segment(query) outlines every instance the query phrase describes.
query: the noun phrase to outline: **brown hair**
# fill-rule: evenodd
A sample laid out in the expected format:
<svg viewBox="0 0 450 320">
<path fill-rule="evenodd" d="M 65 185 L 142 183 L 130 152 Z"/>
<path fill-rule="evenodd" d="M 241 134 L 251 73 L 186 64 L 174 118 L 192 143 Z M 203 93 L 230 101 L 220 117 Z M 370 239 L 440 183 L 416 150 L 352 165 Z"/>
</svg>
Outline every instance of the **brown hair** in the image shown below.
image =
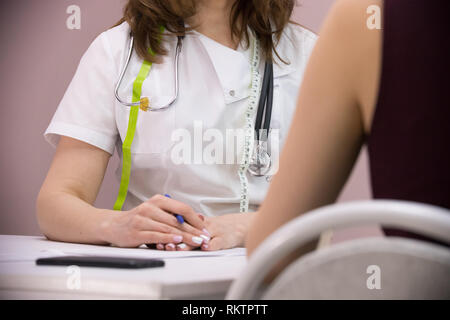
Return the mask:
<svg viewBox="0 0 450 320">
<path fill-rule="evenodd" d="M 161 32 L 159 28 L 163 27 L 174 35 L 184 35 L 191 30 L 185 27 L 184 21 L 196 14 L 198 0 L 129 0 L 124 9 L 124 17 L 118 22 L 116 26 L 126 21 L 130 26 L 135 40 L 135 49 L 140 57 L 151 62 L 159 62 L 159 57 L 168 54 L 161 41 Z M 280 60 L 285 62 L 277 53 L 276 46 L 281 37 L 283 30 L 289 21 L 296 0 L 235 0 L 231 11 L 230 22 L 232 36 L 240 41 L 245 40 L 245 45 L 249 46 L 249 35 L 246 29 L 250 28 L 255 33 L 261 44 L 261 49 L 266 60 L 273 61 L 273 51 Z M 154 52 L 154 56 L 148 52 L 149 47 Z"/>
</svg>

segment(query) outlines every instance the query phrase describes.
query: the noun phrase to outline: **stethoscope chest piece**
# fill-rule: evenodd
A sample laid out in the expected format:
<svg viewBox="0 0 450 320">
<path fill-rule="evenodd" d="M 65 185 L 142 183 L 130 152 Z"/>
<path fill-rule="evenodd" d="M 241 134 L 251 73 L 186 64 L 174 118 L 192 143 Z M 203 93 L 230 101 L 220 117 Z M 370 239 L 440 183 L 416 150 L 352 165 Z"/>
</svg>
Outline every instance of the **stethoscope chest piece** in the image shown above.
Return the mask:
<svg viewBox="0 0 450 320">
<path fill-rule="evenodd" d="M 256 177 L 260 177 L 265 176 L 269 173 L 271 166 L 271 158 L 268 153 L 267 145 L 267 141 L 255 140 L 255 145 L 248 169 L 249 173 Z"/>
<path fill-rule="evenodd" d="M 248 172 L 254 176 L 258 177 L 267 176 L 271 168 L 271 157 L 268 152 L 268 137 L 270 130 L 270 124 L 272 111 L 273 97 L 273 64 L 266 62 L 265 66 L 263 83 L 255 121 L 255 143 L 253 152 L 248 169 Z"/>
</svg>

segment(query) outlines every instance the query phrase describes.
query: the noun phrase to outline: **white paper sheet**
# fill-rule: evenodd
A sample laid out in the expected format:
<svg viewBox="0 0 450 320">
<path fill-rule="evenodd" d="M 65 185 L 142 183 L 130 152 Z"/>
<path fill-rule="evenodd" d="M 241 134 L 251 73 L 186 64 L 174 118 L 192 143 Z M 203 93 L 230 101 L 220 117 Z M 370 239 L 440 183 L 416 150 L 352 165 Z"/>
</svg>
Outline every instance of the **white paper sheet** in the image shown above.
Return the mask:
<svg viewBox="0 0 450 320">
<path fill-rule="evenodd" d="M 162 251 L 149 249 L 145 246 L 138 248 L 120 248 L 109 246 L 102 246 L 78 244 L 66 243 L 50 241 L 43 238 L 40 238 L 33 247 L 24 246 L 20 245 L 20 241 L 16 238 L 15 243 L 10 245 L 5 241 L 0 241 L 0 262 L 34 261 L 38 258 L 68 255 L 79 255 L 124 257 L 137 258 L 148 258 L 169 259 L 192 258 L 214 257 L 239 256 L 245 256 L 246 252 L 245 248 L 238 248 L 216 251 L 201 251 L 197 250 L 193 251 Z M 0 236 L 0 240 L 6 239 Z"/>
</svg>

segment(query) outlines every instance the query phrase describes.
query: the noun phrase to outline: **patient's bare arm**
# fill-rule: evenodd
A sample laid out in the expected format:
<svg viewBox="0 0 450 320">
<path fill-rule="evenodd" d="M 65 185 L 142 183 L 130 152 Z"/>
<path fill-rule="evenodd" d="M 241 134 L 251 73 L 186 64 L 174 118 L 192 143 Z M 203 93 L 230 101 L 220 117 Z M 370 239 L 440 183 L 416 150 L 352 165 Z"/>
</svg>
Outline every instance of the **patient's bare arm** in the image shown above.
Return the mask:
<svg viewBox="0 0 450 320">
<path fill-rule="evenodd" d="M 370 123 L 377 93 L 378 77 L 380 62 L 380 44 L 381 32 L 377 30 L 369 30 L 366 25 L 366 9 L 369 4 L 377 4 L 381 5 L 381 1 L 340 0 L 334 7 L 324 25 L 319 39 L 310 59 L 300 91 L 297 110 L 293 122 L 280 162 L 280 170 L 274 178 L 267 196 L 255 218 L 247 239 L 246 246 L 251 254 L 260 243 L 275 230 L 290 220 L 310 210 L 334 202 L 345 183 L 359 153 L 364 139 L 364 133 L 370 131 Z"/>
</svg>

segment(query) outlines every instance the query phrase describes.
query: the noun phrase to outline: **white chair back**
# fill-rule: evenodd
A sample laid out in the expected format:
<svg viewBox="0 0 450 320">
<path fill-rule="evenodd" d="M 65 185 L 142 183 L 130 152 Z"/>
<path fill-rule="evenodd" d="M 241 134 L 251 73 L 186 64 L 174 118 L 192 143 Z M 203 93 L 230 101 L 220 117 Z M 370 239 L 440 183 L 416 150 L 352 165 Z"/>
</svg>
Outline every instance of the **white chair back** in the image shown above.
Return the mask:
<svg viewBox="0 0 450 320">
<path fill-rule="evenodd" d="M 384 290 L 374 291 L 366 286 L 361 288 L 365 292 L 372 292 L 366 296 L 361 296 L 355 288 L 361 284 L 361 268 L 365 266 L 364 272 L 371 264 L 381 268 L 382 285 L 389 279 L 400 279 L 400 274 L 407 274 L 407 281 L 393 282 L 404 286 L 415 277 L 422 275 L 421 285 L 413 288 L 437 288 L 428 297 L 440 296 L 440 289 L 433 285 L 436 280 L 450 282 L 450 250 L 446 247 L 409 239 L 388 238 L 375 240 L 370 244 L 362 240 L 354 240 L 352 244 L 337 246 L 315 252 L 300 258 L 289 266 L 275 281 L 267 291 L 262 294 L 262 298 L 326 298 L 322 293 L 330 288 L 323 284 L 327 280 L 335 290 L 329 292 L 339 292 L 346 284 L 353 289 L 340 296 L 330 294 L 327 298 L 350 298 L 359 296 L 361 298 L 372 298 L 377 294 L 386 299 L 400 297 L 407 298 L 404 293 L 407 287 L 400 291 Z M 226 299 L 256 299 L 263 280 L 271 269 L 282 259 L 299 247 L 318 237 L 325 230 L 361 225 L 374 224 L 406 230 L 436 239 L 450 244 L 450 211 L 434 206 L 403 201 L 383 200 L 377 200 L 337 204 L 319 208 L 291 221 L 269 236 L 255 251 L 241 277 L 232 284 Z M 433 282 L 428 282 L 429 287 L 424 286 L 427 272 L 439 275 Z M 306 291 L 295 291 L 293 287 L 299 288 L 303 286 L 310 288 Z M 350 271 L 345 275 L 335 271 L 344 269 Z M 315 279 L 307 285 L 305 280 L 308 276 Z M 372 255 L 377 256 L 377 260 L 366 259 Z M 351 287 L 351 279 L 358 283 Z M 313 271 L 312 265 L 317 266 L 317 270 Z M 431 252 L 431 256 L 426 254 L 427 250 Z M 300 271 L 293 271 L 297 266 Z M 363 275 L 368 279 L 370 274 Z"/>
</svg>

